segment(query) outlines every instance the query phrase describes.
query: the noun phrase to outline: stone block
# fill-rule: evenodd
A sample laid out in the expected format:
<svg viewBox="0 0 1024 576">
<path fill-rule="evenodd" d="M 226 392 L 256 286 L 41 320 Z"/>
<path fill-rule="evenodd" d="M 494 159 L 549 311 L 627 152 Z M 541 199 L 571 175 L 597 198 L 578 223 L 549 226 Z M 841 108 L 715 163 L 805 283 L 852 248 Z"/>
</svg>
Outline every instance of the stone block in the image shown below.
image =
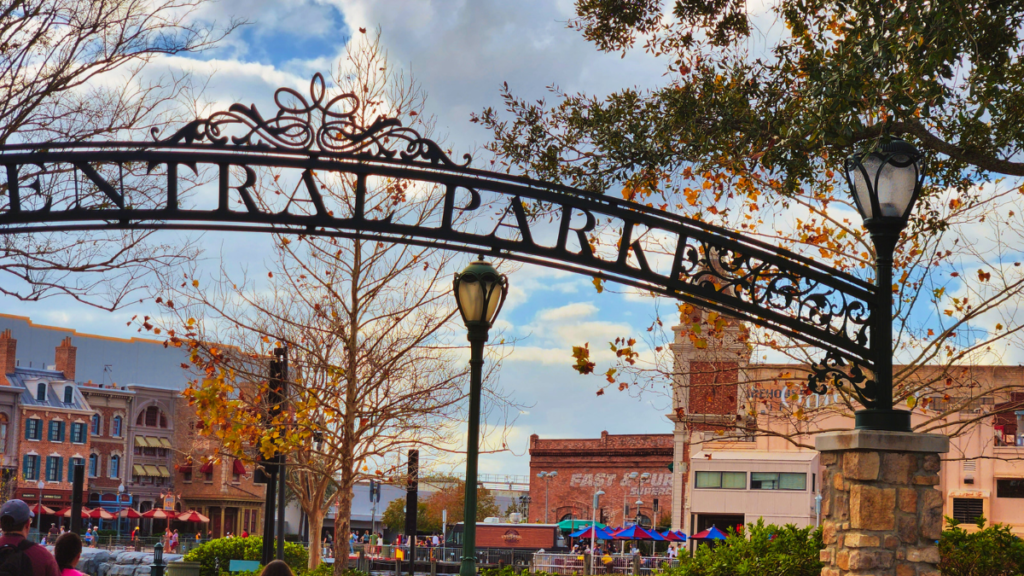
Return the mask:
<svg viewBox="0 0 1024 576">
<path fill-rule="evenodd" d="M 892 530 L 895 525 L 896 490 L 892 488 L 878 488 L 867 485 L 856 484 L 851 487 L 850 496 L 850 523 L 853 529 L 872 530 Z"/>
<path fill-rule="evenodd" d="M 941 508 L 931 508 L 923 511 L 919 523 L 920 534 L 922 539 L 933 541 L 938 540 L 941 536 L 942 528 L 944 524 L 944 519 Z"/>
<path fill-rule="evenodd" d="M 941 509 L 943 505 L 943 500 L 942 493 L 935 489 L 929 489 L 925 488 L 919 490 L 918 496 L 921 502 L 921 508 L 924 510 Z"/>
<path fill-rule="evenodd" d="M 938 485 L 940 481 L 938 474 L 931 474 L 927 475 L 916 475 L 913 479 L 913 483 L 917 485 L 922 485 L 931 486 Z"/>
<path fill-rule="evenodd" d="M 941 571 L 935 570 L 924 570 L 919 573 L 919 576 L 942 576 Z"/>
<path fill-rule="evenodd" d="M 839 570 L 828 568 L 827 567 L 822 569 L 821 576 L 841 576 L 841 572 Z"/>
<path fill-rule="evenodd" d="M 835 490 L 840 491 L 845 491 L 845 487 L 844 478 L 841 473 L 835 473 L 832 478 L 832 486 Z"/>
<path fill-rule="evenodd" d="M 911 548 L 907 549 L 907 561 L 912 562 L 920 562 L 932 564 L 938 564 L 940 560 L 939 550 L 937 546 L 928 546 L 926 547 Z"/>
<path fill-rule="evenodd" d="M 881 473 L 881 480 L 888 483 L 906 485 L 910 484 L 912 477 L 917 471 L 917 455 L 912 453 L 885 453 L 882 458 Z"/>
<path fill-rule="evenodd" d="M 870 551 L 858 550 L 854 550 L 849 553 L 849 558 L 848 562 L 849 570 L 868 570 L 876 567 L 876 559 L 874 554 Z"/>
<path fill-rule="evenodd" d="M 918 534 L 917 517 L 902 517 L 898 519 L 897 526 L 897 533 L 902 541 L 907 544 L 916 544 L 918 540 Z"/>
<path fill-rule="evenodd" d="M 884 537 L 884 542 L 883 544 L 886 549 L 894 550 L 900 547 L 902 541 L 896 536 L 888 535 Z"/>
<path fill-rule="evenodd" d="M 821 504 L 821 515 L 826 518 L 829 517 L 832 509 L 832 499 L 828 493 L 823 491 L 823 496 Z"/>
<path fill-rule="evenodd" d="M 897 564 L 896 569 L 896 576 L 916 576 L 916 569 L 913 565 L 901 562 Z"/>
<path fill-rule="evenodd" d="M 832 555 L 833 549 L 829 548 L 819 550 L 819 561 L 825 564 L 831 564 Z"/>
<path fill-rule="evenodd" d="M 837 531 L 834 522 L 826 520 L 822 523 L 823 535 L 823 542 L 827 545 L 834 544 L 836 541 L 836 533 Z"/>
<path fill-rule="evenodd" d="M 840 521 L 845 521 L 849 519 L 849 497 L 848 493 L 843 493 L 835 496 L 833 504 L 835 508 L 832 513 L 832 517 Z"/>
<path fill-rule="evenodd" d="M 829 466 L 835 464 L 837 461 L 837 454 L 834 452 L 826 452 L 821 454 L 820 459 L 820 464 L 823 466 Z"/>
<path fill-rule="evenodd" d="M 845 534 L 845 546 L 852 548 L 879 547 L 880 545 L 880 537 L 856 532 Z"/>
<path fill-rule="evenodd" d="M 880 454 L 876 452 L 851 451 L 847 452 L 843 455 L 843 474 L 850 479 L 857 480 L 875 480 L 878 478 L 880 463 Z"/>
<path fill-rule="evenodd" d="M 836 565 L 841 569 L 845 571 L 850 570 L 850 561 L 851 551 L 843 549 L 838 551 L 836 557 Z"/>
<path fill-rule="evenodd" d="M 929 454 L 924 457 L 923 470 L 930 472 L 939 472 L 941 465 L 941 460 L 937 454 Z"/>
<path fill-rule="evenodd" d="M 898 491 L 898 498 L 899 508 L 902 512 L 911 513 L 917 513 L 918 492 L 913 488 L 900 488 Z"/>
</svg>

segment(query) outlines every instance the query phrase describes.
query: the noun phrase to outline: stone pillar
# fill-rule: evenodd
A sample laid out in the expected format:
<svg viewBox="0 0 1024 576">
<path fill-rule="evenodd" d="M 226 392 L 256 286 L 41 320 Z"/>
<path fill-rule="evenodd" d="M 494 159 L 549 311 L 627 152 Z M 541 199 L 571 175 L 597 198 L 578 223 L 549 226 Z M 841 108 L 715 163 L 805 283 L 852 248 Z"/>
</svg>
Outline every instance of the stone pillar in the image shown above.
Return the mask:
<svg viewBox="0 0 1024 576">
<path fill-rule="evenodd" d="M 939 483 L 940 455 L 949 451 L 948 437 L 940 435 L 858 430 L 822 434 L 816 437 L 816 449 L 821 453 L 821 464 L 826 467 L 821 481 L 823 537 L 826 548 L 819 554 L 823 563 L 822 576 L 939 576 L 939 554 L 936 542 L 940 536 L 943 523 L 942 507 L 943 499 L 937 487 Z"/>
</svg>

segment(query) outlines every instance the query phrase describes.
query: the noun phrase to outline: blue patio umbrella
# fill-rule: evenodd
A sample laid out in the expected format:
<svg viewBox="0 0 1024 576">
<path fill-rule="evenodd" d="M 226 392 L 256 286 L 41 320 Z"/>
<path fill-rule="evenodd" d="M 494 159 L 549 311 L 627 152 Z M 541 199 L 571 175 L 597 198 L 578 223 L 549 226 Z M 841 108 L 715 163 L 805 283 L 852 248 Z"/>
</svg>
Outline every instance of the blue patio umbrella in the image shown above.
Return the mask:
<svg viewBox="0 0 1024 576">
<path fill-rule="evenodd" d="M 714 526 L 708 529 L 698 533 L 690 537 L 693 539 L 702 539 L 721 540 L 725 540 L 726 536 L 719 530 Z"/>
<path fill-rule="evenodd" d="M 577 532 L 570 534 L 570 537 L 575 538 L 591 539 L 593 535 L 599 540 L 611 540 L 613 539 L 612 535 L 605 530 L 599 527 L 596 530 L 596 536 L 591 534 L 592 527 L 588 527 Z"/>
</svg>

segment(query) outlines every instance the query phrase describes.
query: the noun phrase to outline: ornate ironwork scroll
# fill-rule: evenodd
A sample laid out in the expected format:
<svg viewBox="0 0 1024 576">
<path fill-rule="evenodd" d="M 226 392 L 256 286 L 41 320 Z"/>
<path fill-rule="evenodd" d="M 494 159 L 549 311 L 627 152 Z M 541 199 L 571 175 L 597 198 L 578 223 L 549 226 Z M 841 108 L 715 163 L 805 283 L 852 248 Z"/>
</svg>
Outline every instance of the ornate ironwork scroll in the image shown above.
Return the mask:
<svg viewBox="0 0 1024 576">
<path fill-rule="evenodd" d="M 352 93 L 329 97 L 322 75 L 313 77 L 308 97 L 285 87 L 275 93 L 276 113 L 267 119 L 253 106 L 236 105 L 185 125 L 172 135 L 146 142 L 87 142 L 0 146 L 0 185 L 6 173 L 6 205 L 0 196 L 0 234 L 89 230 L 152 229 L 249 231 L 359 238 L 493 255 L 601 278 L 684 301 L 768 328 L 823 349 L 825 358 L 813 368 L 808 387 L 819 393 L 841 381 L 868 405 L 870 308 L 875 292 L 872 284 L 804 257 L 731 231 L 648 207 L 532 179 L 474 169 L 452 161 L 440 146 L 393 118 L 375 118 L 363 127 L 359 100 Z M 428 219 L 410 223 L 367 207 L 370 178 L 440 187 L 445 196 Z M 216 207 L 200 208 L 179 196 L 182 172 L 216 174 Z M 259 177 L 271 171 L 294 183 L 278 205 Z M 341 203 L 316 180 L 324 174 L 339 175 L 352 186 Z M 148 194 L 136 194 L 125 184 L 125 173 L 143 166 L 148 175 Z M 531 217 L 529 206 L 547 206 L 544 221 Z M 662 252 L 654 252 L 645 239 L 653 235 L 661 239 Z M 617 246 L 603 251 L 590 241 L 603 234 L 602 246 Z M 48 176 L 64 174 L 63 185 Z"/>
</svg>

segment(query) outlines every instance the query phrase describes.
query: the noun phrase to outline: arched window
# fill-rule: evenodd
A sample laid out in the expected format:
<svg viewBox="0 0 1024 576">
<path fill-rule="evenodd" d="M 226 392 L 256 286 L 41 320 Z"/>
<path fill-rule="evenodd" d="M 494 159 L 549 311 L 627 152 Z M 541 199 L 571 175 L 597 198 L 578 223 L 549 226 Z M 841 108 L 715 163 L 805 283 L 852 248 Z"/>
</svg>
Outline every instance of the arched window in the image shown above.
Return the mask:
<svg viewBox="0 0 1024 576">
<path fill-rule="evenodd" d="M 37 389 L 36 398 L 37 402 L 44 403 L 46 402 L 46 383 L 41 382 L 37 384 Z"/>
<path fill-rule="evenodd" d="M 73 401 L 73 387 L 69 385 L 64 387 L 64 395 L 63 402 L 66 404 L 71 404 Z"/>
<path fill-rule="evenodd" d="M 97 478 L 99 471 L 99 458 L 97 454 L 93 453 L 94 454 L 90 454 L 88 464 L 88 474 L 90 478 Z"/>
<path fill-rule="evenodd" d="M 112 428 L 111 433 L 112 437 L 121 437 L 122 433 L 122 424 L 123 420 L 121 416 L 120 415 L 113 417 L 112 424 Z"/>
<path fill-rule="evenodd" d="M 140 413 L 137 419 L 136 425 L 154 428 L 168 428 L 168 422 L 165 414 L 156 406 L 149 406 L 146 410 Z"/>
<path fill-rule="evenodd" d="M 94 414 L 91 420 L 91 424 L 90 433 L 94 436 L 100 435 L 101 418 L 99 414 Z"/>
<path fill-rule="evenodd" d="M 109 474 L 109 478 L 115 479 L 119 477 L 120 471 L 120 455 L 114 455 L 110 457 Z"/>
</svg>

